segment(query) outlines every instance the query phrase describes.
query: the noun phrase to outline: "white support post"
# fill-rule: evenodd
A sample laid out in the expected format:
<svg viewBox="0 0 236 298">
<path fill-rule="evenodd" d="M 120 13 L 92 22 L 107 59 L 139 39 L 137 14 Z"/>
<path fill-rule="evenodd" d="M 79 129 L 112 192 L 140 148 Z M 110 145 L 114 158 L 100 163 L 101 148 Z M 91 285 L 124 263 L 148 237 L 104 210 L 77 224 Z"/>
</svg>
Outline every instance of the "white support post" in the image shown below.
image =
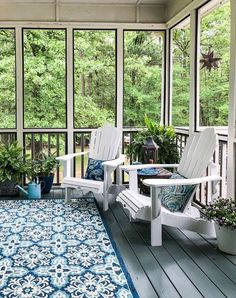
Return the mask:
<svg viewBox="0 0 236 298">
<path fill-rule="evenodd" d="M 198 61 L 199 54 L 197 52 L 197 58 L 196 55 L 196 50 L 198 47 L 197 43 L 199 31 L 199 29 L 197 33 L 196 31 L 197 17 L 197 12 L 195 9 L 191 11 L 190 18 L 190 92 L 189 113 L 189 133 L 195 132 L 194 131 L 195 126 L 195 122 L 196 120 L 198 125 L 198 122 L 196 118 L 195 120 L 195 115 L 198 115 L 199 97 L 199 84 L 197 83 L 198 79 L 198 65 L 196 65 L 196 61 Z M 197 75 L 197 81 L 195 78 Z M 196 112 L 195 108 L 196 106 L 197 110 Z"/>
<path fill-rule="evenodd" d="M 73 123 L 73 118 L 74 120 L 73 113 L 74 113 L 73 108 L 73 32 L 72 28 L 67 28 L 67 134 L 68 150 L 68 154 L 73 153 L 74 149 L 74 142 Z M 71 171 L 74 170 L 72 166 Z"/>
<path fill-rule="evenodd" d="M 162 109 L 161 115 L 164 115 L 164 122 L 162 118 L 161 120 L 161 124 L 163 124 L 167 125 L 172 124 L 172 74 L 172 54 L 171 56 L 172 50 L 172 42 L 170 42 L 170 29 L 166 30 L 166 50 L 165 63 L 166 67 L 165 76 L 165 91 L 164 100 L 161 105 L 161 109 Z M 165 109 L 163 112 L 164 107 L 163 103 L 164 103 L 165 100 Z M 169 62 L 169 58 L 170 56 L 170 60 Z M 164 91 L 164 87 L 163 85 L 163 89 Z M 164 79 L 163 82 L 164 84 Z"/>
<path fill-rule="evenodd" d="M 236 82 L 236 53 L 235 49 L 236 39 L 236 4 L 235 0 L 231 0 L 231 32 L 230 55 L 230 82 L 229 103 L 229 107 L 228 130 L 228 145 L 227 180 L 227 196 L 230 197 L 236 198 L 236 194 L 235 181 L 236 180 L 235 173 L 235 167 L 236 159 L 235 161 L 236 147 L 235 149 L 236 143 L 236 132 L 235 128 L 236 122 L 236 88 L 235 90 Z"/>
<path fill-rule="evenodd" d="M 17 118 L 17 124 L 16 122 L 17 128 L 17 139 L 20 145 L 23 146 L 23 114 L 24 110 L 23 105 L 23 55 L 22 28 L 18 27 L 17 26 L 15 30 L 16 54 L 16 92 L 17 110 L 16 114 Z"/>
<path fill-rule="evenodd" d="M 123 60 L 124 54 L 124 46 L 123 33 L 123 29 L 118 28 L 120 29 L 117 29 L 117 93 L 116 112 L 117 110 L 116 117 L 116 121 L 117 127 L 122 133 L 123 135 L 123 83 L 124 73 L 123 75 L 124 68 L 124 64 Z M 117 179 L 117 184 L 121 185 L 122 183 L 122 177 L 121 172 L 119 169 L 116 171 Z M 121 147 L 120 150 L 121 152 Z"/>
</svg>

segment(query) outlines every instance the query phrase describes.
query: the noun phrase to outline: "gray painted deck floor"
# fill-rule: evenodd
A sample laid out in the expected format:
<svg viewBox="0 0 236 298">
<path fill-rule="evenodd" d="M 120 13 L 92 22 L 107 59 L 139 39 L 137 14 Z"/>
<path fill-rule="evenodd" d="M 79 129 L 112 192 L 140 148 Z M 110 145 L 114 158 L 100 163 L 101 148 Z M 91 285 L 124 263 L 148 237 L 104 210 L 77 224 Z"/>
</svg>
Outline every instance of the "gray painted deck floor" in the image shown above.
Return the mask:
<svg viewBox="0 0 236 298">
<path fill-rule="evenodd" d="M 217 248 L 216 239 L 209 238 L 200 236 L 196 233 L 188 231 L 181 231 L 178 229 L 170 227 L 165 227 L 163 234 L 163 247 L 150 247 L 150 225 L 144 222 L 134 223 L 130 223 L 127 215 L 119 204 L 112 203 L 108 212 L 103 213 L 111 232 L 128 270 L 131 276 L 136 289 L 141 298 L 168 297 L 166 298 L 183 297 L 208 297 L 206 298 L 215 297 L 236 297 L 236 256 L 233 256 L 221 253 Z"/>
<path fill-rule="evenodd" d="M 181 231 L 175 228 L 165 227 L 163 234 L 163 247 L 150 247 L 150 227 L 148 223 L 141 222 L 137 223 L 130 223 L 127 214 L 118 203 L 111 202 L 109 211 L 105 212 L 101 212 L 107 223 L 114 240 L 130 274 L 136 289 L 141 298 L 147 298 L 164 297 L 168 298 L 183 297 L 189 298 L 208 297 L 206 298 L 229 297 L 236 298 L 236 256 L 233 256 L 221 253 L 217 248 L 215 239 L 203 237 L 193 232 L 185 231 Z M 50 194 L 44 196 L 52 198 L 63 198 L 65 194 L 60 190 L 53 190 Z"/>
</svg>

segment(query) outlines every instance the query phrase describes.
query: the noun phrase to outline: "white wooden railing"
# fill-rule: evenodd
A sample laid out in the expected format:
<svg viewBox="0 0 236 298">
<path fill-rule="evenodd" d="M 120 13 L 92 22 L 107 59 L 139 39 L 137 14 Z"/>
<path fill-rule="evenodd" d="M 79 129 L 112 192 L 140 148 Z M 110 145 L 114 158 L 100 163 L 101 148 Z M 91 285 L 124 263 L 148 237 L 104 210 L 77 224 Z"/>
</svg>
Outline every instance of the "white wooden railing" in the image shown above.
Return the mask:
<svg viewBox="0 0 236 298">
<path fill-rule="evenodd" d="M 24 141 L 25 147 L 24 151 L 28 153 L 33 157 L 36 149 L 36 145 L 40 147 L 39 149 L 46 148 L 48 152 L 56 152 L 57 155 L 66 153 L 66 134 L 62 132 L 63 133 L 37 133 L 37 145 L 35 138 L 35 134 L 33 132 L 24 135 Z M 223 178 L 219 185 L 219 196 L 226 197 L 227 191 L 227 173 L 226 169 L 227 163 L 227 136 L 221 135 L 219 134 L 218 138 L 219 140 L 219 144 L 215 153 L 213 157 L 213 161 L 219 164 L 219 175 Z M 200 186 L 200 187 L 195 197 L 195 202 L 200 205 L 204 206 L 210 202 L 210 185 L 204 184 Z M 85 132 L 78 132 L 75 139 L 76 143 L 74 147 L 76 151 L 83 151 L 86 149 L 90 134 L 89 130 Z M 188 130 L 180 129 L 176 129 L 177 136 L 176 143 L 177 146 L 181 155 L 184 149 L 188 136 Z M 138 130 L 132 129 L 134 130 L 125 130 L 123 134 L 123 151 L 125 152 L 127 144 L 132 141 L 134 135 Z M 75 164 L 75 171 L 78 175 L 76 176 L 83 176 L 87 161 L 82 158 L 80 161 Z M 2 133 L 0 136 L 0 141 L 6 143 L 13 142 L 16 138 L 16 134 L 12 133 Z M 61 173 L 62 169 L 58 169 L 55 176 L 54 183 L 59 184 L 61 180 Z M 27 142 L 25 138 L 30 137 L 30 146 L 27 146 Z M 124 182 L 128 182 L 128 177 L 127 174 L 124 178 Z M 47 135 L 47 141 L 43 141 L 43 137 L 44 136 Z M 51 137 L 54 137 L 54 143 L 51 142 Z"/>
</svg>

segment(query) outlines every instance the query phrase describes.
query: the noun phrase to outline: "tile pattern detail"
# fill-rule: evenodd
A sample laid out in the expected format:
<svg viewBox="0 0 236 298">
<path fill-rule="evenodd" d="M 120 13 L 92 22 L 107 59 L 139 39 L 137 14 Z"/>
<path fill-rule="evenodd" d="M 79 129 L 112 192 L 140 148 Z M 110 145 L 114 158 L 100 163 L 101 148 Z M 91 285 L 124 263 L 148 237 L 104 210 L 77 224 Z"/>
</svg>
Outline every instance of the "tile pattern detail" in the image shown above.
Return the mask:
<svg viewBox="0 0 236 298">
<path fill-rule="evenodd" d="M 56 199 L 50 200 L 12 200 L 0 202 L 0 297 L 7 297 L 31 298 L 45 297 L 61 298 L 70 297 L 118 297 L 127 298 L 134 297 L 131 291 L 122 267 L 110 240 L 96 205 L 92 199 L 77 199 L 69 205 L 64 204 L 63 200 Z"/>
</svg>

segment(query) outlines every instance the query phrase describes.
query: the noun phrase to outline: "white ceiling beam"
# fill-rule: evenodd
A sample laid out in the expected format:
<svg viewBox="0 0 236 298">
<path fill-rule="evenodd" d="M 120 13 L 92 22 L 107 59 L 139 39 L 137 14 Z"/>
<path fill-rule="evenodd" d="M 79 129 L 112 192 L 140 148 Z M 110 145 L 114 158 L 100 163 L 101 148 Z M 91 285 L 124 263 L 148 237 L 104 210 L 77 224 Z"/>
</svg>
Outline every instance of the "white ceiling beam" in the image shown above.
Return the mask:
<svg viewBox="0 0 236 298">
<path fill-rule="evenodd" d="M 138 30 L 136 29 L 149 30 L 164 30 L 168 27 L 163 23 L 157 23 L 153 24 L 143 23 L 135 24 L 137 23 L 99 23 L 99 27 L 97 22 L 92 23 L 88 22 L 34 22 L 30 22 L 26 21 L 26 22 L 21 21 L 23 22 L 0 21 L 0 28 L 12 27 L 37 28 L 63 28 L 67 27 L 86 29 L 97 29 L 98 27 L 101 29 L 119 29 L 119 28 L 123 29 Z"/>
</svg>

